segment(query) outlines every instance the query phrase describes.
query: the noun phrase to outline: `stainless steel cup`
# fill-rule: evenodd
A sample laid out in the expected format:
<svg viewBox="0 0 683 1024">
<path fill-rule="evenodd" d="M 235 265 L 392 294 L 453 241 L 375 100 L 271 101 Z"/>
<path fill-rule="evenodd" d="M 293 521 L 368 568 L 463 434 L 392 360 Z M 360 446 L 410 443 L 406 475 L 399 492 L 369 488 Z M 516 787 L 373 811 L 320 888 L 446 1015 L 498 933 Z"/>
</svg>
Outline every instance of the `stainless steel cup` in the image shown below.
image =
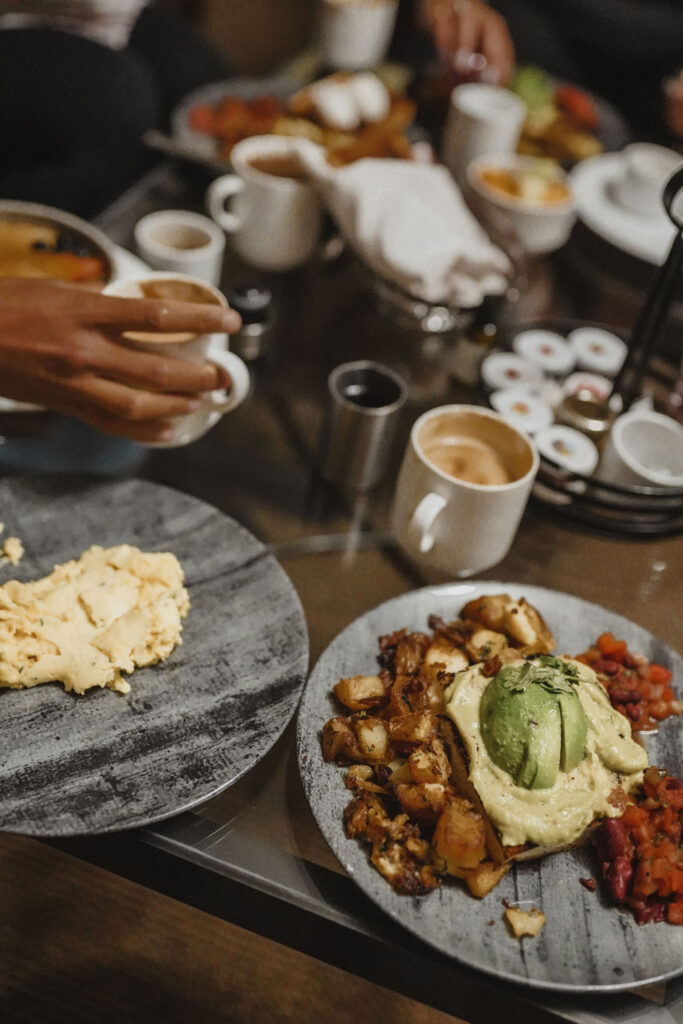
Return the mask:
<svg viewBox="0 0 683 1024">
<path fill-rule="evenodd" d="M 378 484 L 390 464 L 393 442 L 400 415 L 408 396 L 408 385 L 398 373 L 379 363 L 362 360 L 343 364 L 334 369 L 328 377 L 329 399 L 321 453 L 321 471 L 325 479 L 360 492 L 366 491 Z"/>
</svg>

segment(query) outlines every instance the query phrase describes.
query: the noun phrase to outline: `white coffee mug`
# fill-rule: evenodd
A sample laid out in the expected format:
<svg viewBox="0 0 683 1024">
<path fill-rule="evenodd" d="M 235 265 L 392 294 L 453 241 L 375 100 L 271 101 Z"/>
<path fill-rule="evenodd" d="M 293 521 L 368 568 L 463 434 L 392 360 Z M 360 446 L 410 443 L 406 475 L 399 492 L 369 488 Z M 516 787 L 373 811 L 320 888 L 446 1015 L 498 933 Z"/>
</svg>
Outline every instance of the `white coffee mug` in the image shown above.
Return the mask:
<svg viewBox="0 0 683 1024">
<path fill-rule="evenodd" d="M 516 148 L 527 113 L 527 106 L 518 96 L 506 89 L 483 83 L 468 83 L 456 87 L 452 92 L 443 137 L 443 161 L 459 184 L 465 185 L 468 165 L 475 159 L 485 155 L 513 152 Z"/>
<path fill-rule="evenodd" d="M 134 235 L 138 254 L 153 270 L 170 271 L 191 276 L 215 285 L 220 283 L 225 245 L 225 235 L 213 221 L 203 215 L 183 210 L 163 210 L 148 214 L 135 224 Z"/>
<path fill-rule="evenodd" d="M 615 420 L 601 457 L 597 475 L 605 481 L 624 486 L 636 485 L 674 489 L 683 489 L 683 426 L 670 417 L 647 409 L 634 409 Z"/>
<path fill-rule="evenodd" d="M 170 439 L 158 442 L 146 442 L 150 447 L 169 448 L 184 446 L 196 440 L 208 432 L 224 414 L 236 408 L 249 393 L 251 380 L 247 366 L 239 357 L 227 350 L 227 335 L 220 333 L 199 335 L 187 333 L 162 333 L 125 332 L 121 339 L 128 346 L 143 351 L 182 359 L 197 363 L 210 362 L 222 367 L 229 375 L 232 383 L 229 392 L 218 390 L 202 394 L 200 407 L 189 414 L 173 417 L 173 433 Z M 206 301 L 226 307 L 228 302 L 218 289 L 197 278 L 171 272 L 150 273 L 137 278 L 113 283 L 105 289 L 105 294 L 139 298 L 144 296 L 142 287 L 146 282 L 167 281 L 196 286 L 206 294 Z M 180 292 L 177 296 L 166 296 L 183 299 L 187 297 Z"/>
<path fill-rule="evenodd" d="M 390 44 L 398 11 L 398 0 L 322 0 L 320 7 L 319 46 L 323 64 L 331 69 L 352 71 L 374 68 L 383 60 Z"/>
<path fill-rule="evenodd" d="M 413 426 L 399 475 L 392 512 L 392 528 L 400 546 L 414 561 L 448 576 L 467 577 L 495 565 L 505 557 L 512 543 L 530 494 L 539 463 L 538 453 L 532 441 L 497 414 L 478 406 L 450 405 L 432 409 L 420 416 Z"/>
<path fill-rule="evenodd" d="M 235 252 L 253 267 L 267 271 L 284 271 L 304 265 L 314 255 L 320 235 L 322 222 L 322 201 L 314 184 L 310 181 L 268 173 L 251 165 L 254 160 L 264 161 L 270 158 L 296 158 L 306 141 L 273 135 L 258 136 L 243 140 L 232 149 L 230 158 L 235 173 L 219 177 L 209 187 L 206 198 L 207 206 L 212 218 L 231 236 Z"/>
</svg>

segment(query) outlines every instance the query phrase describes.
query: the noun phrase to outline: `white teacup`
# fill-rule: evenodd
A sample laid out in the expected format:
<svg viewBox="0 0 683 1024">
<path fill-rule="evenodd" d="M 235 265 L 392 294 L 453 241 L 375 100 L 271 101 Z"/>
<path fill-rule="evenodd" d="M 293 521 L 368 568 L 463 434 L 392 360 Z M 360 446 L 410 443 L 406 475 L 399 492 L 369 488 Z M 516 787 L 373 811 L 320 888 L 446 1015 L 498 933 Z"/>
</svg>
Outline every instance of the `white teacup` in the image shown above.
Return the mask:
<svg viewBox="0 0 683 1024">
<path fill-rule="evenodd" d="M 155 270 L 170 271 L 195 277 L 217 286 L 220 282 L 225 246 L 225 236 L 219 227 L 210 219 L 200 214 L 183 210 L 161 210 L 149 214 L 140 219 L 135 226 L 134 233 L 137 251 L 141 258 Z"/>
<path fill-rule="evenodd" d="M 452 92 L 443 137 L 443 161 L 459 184 L 463 185 L 467 179 L 467 167 L 475 159 L 491 153 L 501 154 L 513 152 L 516 148 L 527 113 L 527 106 L 518 96 L 506 89 L 485 83 L 468 83 L 456 87 Z"/>
<path fill-rule="evenodd" d="M 398 479 L 392 514 L 392 527 L 399 545 L 415 561 L 449 576 L 466 577 L 493 566 L 505 557 L 511 545 L 529 497 L 539 463 L 538 453 L 530 439 L 495 413 L 478 406 L 451 405 L 432 409 L 420 416 L 413 426 Z"/>
<path fill-rule="evenodd" d="M 670 417 L 647 409 L 635 409 L 615 419 L 603 452 L 597 474 L 604 480 L 624 486 L 633 485 L 659 487 L 670 489 L 683 489 L 683 426 Z"/>
<path fill-rule="evenodd" d="M 215 221 L 231 236 L 235 250 L 246 262 L 259 269 L 267 271 L 284 271 L 304 265 L 314 254 L 320 236 L 323 210 L 320 196 L 299 162 L 298 155 L 306 144 L 304 140 L 272 135 L 251 137 L 237 144 L 231 151 L 231 163 L 236 173 L 219 177 L 209 186 L 206 199 L 208 210 Z M 226 209 L 229 200 L 232 208 Z"/>
<path fill-rule="evenodd" d="M 218 390 L 203 394 L 199 408 L 191 413 L 173 418 L 173 436 L 164 442 L 146 442 L 151 447 L 170 448 L 184 446 L 198 439 L 210 430 L 224 414 L 236 408 L 248 394 L 250 389 L 250 374 L 246 365 L 238 356 L 226 350 L 227 334 L 151 333 L 134 331 L 124 333 L 122 337 L 125 344 L 139 350 L 200 363 L 211 362 L 223 368 L 231 378 L 232 385 L 229 392 Z M 150 273 L 138 278 L 113 283 L 104 290 L 107 294 L 134 298 L 148 297 L 174 299 L 227 306 L 227 301 L 218 289 L 196 278 L 171 272 Z"/>
<path fill-rule="evenodd" d="M 643 142 L 636 142 L 625 147 L 622 154 L 624 169 L 623 176 L 615 184 L 614 188 L 617 201 L 630 212 L 642 216 L 649 216 L 663 212 L 662 194 L 666 182 L 676 170 L 683 166 L 683 156 L 677 152 L 655 144 Z"/>
<path fill-rule="evenodd" d="M 320 24 L 319 33 L 321 57 L 325 66 L 337 70 L 358 70 L 375 68 L 384 58 L 390 44 L 398 9 L 398 0 L 322 0 L 320 7 Z"/>
</svg>

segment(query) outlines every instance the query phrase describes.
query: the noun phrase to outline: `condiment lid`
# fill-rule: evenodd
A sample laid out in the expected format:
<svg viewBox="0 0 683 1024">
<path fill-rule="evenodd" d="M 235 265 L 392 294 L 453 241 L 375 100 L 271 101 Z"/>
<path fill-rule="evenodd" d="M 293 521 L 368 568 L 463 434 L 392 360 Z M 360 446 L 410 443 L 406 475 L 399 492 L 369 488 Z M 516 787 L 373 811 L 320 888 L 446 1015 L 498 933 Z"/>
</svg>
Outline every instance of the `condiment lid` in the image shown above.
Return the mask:
<svg viewBox="0 0 683 1024">
<path fill-rule="evenodd" d="M 569 375 L 565 380 L 563 386 L 565 395 L 576 394 L 581 391 L 591 391 L 598 400 L 606 401 L 610 396 L 612 389 L 612 382 L 603 375 L 580 371 Z"/>
<path fill-rule="evenodd" d="M 534 439 L 541 455 L 550 461 L 570 471 L 588 475 L 592 474 L 598 463 L 599 454 L 596 445 L 586 436 L 572 427 L 555 424 L 537 433 Z"/>
<path fill-rule="evenodd" d="M 557 411 L 557 420 L 565 424 L 571 426 L 596 439 L 602 438 L 608 431 L 615 416 L 607 402 L 597 399 L 592 391 L 581 390 L 575 393 L 565 396 L 564 401 Z"/>
<path fill-rule="evenodd" d="M 578 365 L 580 369 L 610 376 L 615 376 L 620 369 L 627 353 L 627 346 L 618 336 L 604 329 L 595 327 L 584 327 L 573 330 L 568 336 L 569 342 L 576 355 Z"/>
<path fill-rule="evenodd" d="M 536 365 L 545 372 L 552 375 L 566 375 L 574 368 L 576 361 L 576 356 L 571 346 L 562 336 L 552 331 L 541 329 L 534 329 L 521 332 L 515 337 L 512 343 L 513 350 Z"/>
<path fill-rule="evenodd" d="M 264 286 L 246 283 L 234 287 L 226 296 L 229 305 L 239 313 L 244 324 L 260 323 L 267 319 L 269 309 L 272 299 L 272 292 Z"/>
<path fill-rule="evenodd" d="M 518 386 L 535 391 L 540 387 L 543 377 L 541 370 L 531 362 L 514 353 L 502 352 L 493 352 L 482 361 L 481 373 L 484 384 L 491 390 L 496 390 Z"/>
<path fill-rule="evenodd" d="M 510 424 L 528 434 L 532 434 L 551 425 L 553 421 L 553 414 L 549 405 L 539 396 L 528 390 L 520 388 L 510 388 L 496 391 L 489 396 L 490 404 L 496 411 L 500 412 Z"/>
</svg>

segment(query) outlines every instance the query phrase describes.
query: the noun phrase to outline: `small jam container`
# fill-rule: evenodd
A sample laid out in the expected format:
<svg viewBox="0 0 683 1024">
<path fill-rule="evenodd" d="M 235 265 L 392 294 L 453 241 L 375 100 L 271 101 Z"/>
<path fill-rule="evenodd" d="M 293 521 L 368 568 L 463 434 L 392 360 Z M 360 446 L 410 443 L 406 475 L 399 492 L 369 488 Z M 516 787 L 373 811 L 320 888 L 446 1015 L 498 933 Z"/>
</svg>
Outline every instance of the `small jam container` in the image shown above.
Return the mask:
<svg viewBox="0 0 683 1024">
<path fill-rule="evenodd" d="M 569 395 L 576 394 L 582 391 L 590 392 L 598 401 L 607 401 L 612 391 L 612 383 L 608 378 L 603 375 L 585 372 L 577 372 L 569 375 L 564 382 L 564 394 Z"/>
<path fill-rule="evenodd" d="M 515 352 L 538 367 L 541 371 L 550 376 L 563 377 L 572 371 L 576 363 L 576 356 L 572 348 L 565 338 L 554 332 L 541 329 L 534 329 L 522 332 L 513 339 L 512 346 Z"/>
<path fill-rule="evenodd" d="M 610 430 L 615 415 L 607 402 L 597 399 L 592 391 L 586 390 L 580 390 L 575 393 L 567 395 L 557 409 L 555 414 L 557 422 L 574 428 L 589 437 L 598 446 L 603 442 Z"/>
<path fill-rule="evenodd" d="M 512 426 L 530 435 L 551 425 L 554 419 L 552 409 L 540 396 L 521 388 L 510 388 L 493 392 L 489 397 L 489 402 L 494 409 L 503 415 Z"/>
<path fill-rule="evenodd" d="M 540 454 L 545 458 L 566 470 L 588 476 L 593 473 L 598 463 L 599 455 L 597 447 L 586 435 L 571 427 L 559 424 L 554 424 L 546 429 L 538 432 L 534 439 Z"/>
<path fill-rule="evenodd" d="M 569 343 L 574 351 L 579 369 L 613 378 L 619 371 L 624 361 L 627 351 L 627 346 L 621 339 L 611 332 L 595 327 L 584 327 L 573 330 L 568 336 Z"/>
<path fill-rule="evenodd" d="M 514 353 L 504 352 L 493 352 L 483 360 L 481 368 L 481 377 L 486 388 L 490 391 L 495 391 L 506 388 L 518 387 L 531 391 L 538 391 L 543 381 L 543 375 L 541 370 L 531 362 Z"/>
</svg>

